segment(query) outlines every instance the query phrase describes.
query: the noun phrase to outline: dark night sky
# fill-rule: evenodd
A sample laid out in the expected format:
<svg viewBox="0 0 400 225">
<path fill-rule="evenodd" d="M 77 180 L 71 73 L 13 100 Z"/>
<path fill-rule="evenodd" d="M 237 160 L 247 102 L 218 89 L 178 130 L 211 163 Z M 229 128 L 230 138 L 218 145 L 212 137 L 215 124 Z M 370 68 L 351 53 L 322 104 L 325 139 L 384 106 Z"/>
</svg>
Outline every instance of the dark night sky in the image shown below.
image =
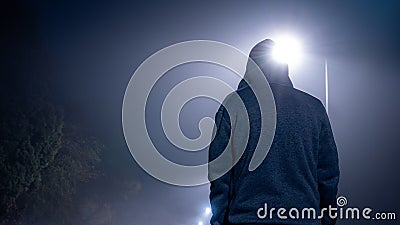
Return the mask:
<svg viewBox="0 0 400 225">
<path fill-rule="evenodd" d="M 400 157 L 398 143 L 400 120 L 399 92 L 397 86 L 400 80 L 398 72 L 400 29 L 397 1 L 374 2 L 360 1 L 185 1 L 178 2 L 162 1 L 132 2 L 98 1 L 49 1 L 45 3 L 26 3 L 26 11 L 32 13 L 38 40 L 50 57 L 55 76 L 51 79 L 57 101 L 65 107 L 66 116 L 79 121 L 93 131 L 111 149 L 107 156 L 110 170 L 132 177 L 142 184 L 137 200 L 126 206 L 126 218 L 120 219 L 127 224 L 164 224 L 197 224 L 203 209 L 208 203 L 208 185 L 190 188 L 175 187 L 155 180 L 140 169 L 130 155 L 123 137 L 121 121 L 122 100 L 126 86 L 132 74 L 142 61 L 160 49 L 177 42 L 196 39 L 208 39 L 228 43 L 247 53 L 256 42 L 282 32 L 293 33 L 302 39 L 309 58 L 298 68 L 292 70 L 291 75 L 295 86 L 324 100 L 323 61 L 328 58 L 330 78 L 330 115 L 340 155 L 341 177 L 339 194 L 347 196 L 351 205 L 371 207 L 378 210 L 400 212 L 398 203 L 400 186 L 398 157 Z M 198 121 L 203 115 L 214 115 L 211 107 L 194 108 L 200 112 L 193 116 L 192 121 Z M 353 224 L 355 221 L 341 221 L 337 224 Z M 188 73 L 184 69 L 175 73 Z M 239 80 L 227 80 L 233 84 Z"/>
</svg>

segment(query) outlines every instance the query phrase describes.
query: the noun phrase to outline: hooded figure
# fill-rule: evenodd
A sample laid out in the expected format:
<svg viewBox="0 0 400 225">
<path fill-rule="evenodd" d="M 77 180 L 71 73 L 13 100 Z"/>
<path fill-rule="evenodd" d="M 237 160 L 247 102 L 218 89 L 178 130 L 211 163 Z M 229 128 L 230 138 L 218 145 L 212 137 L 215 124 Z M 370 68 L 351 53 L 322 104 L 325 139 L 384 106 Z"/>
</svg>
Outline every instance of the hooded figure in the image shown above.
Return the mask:
<svg viewBox="0 0 400 225">
<path fill-rule="evenodd" d="M 273 41 L 267 39 L 257 44 L 251 51 L 249 56 L 259 67 L 268 81 L 274 97 L 277 117 L 276 126 L 273 142 L 266 157 L 254 171 L 248 171 L 249 164 L 260 137 L 261 117 L 259 104 L 253 90 L 247 82 L 251 83 L 249 64 L 245 75 L 247 79 L 240 82 L 236 92 L 243 102 L 246 109 L 250 125 L 244 152 L 232 169 L 217 179 L 210 179 L 210 201 L 213 215 L 211 219 L 211 225 L 241 224 L 300 224 L 315 225 L 335 224 L 336 220 L 329 217 L 329 208 L 336 208 L 336 198 L 339 176 L 338 155 L 328 116 L 322 103 L 315 97 L 294 88 L 288 74 L 288 64 L 276 63 L 272 58 Z M 214 132 L 214 137 L 209 148 L 209 161 L 216 159 L 225 149 L 229 145 L 229 149 L 235 149 L 236 145 L 242 144 L 243 140 L 237 138 L 243 130 L 236 122 L 242 116 L 230 115 L 225 107 L 221 105 L 215 117 L 216 128 Z M 209 167 L 209 174 L 210 178 L 217 168 Z M 230 100 L 224 99 L 229 104 Z"/>
</svg>

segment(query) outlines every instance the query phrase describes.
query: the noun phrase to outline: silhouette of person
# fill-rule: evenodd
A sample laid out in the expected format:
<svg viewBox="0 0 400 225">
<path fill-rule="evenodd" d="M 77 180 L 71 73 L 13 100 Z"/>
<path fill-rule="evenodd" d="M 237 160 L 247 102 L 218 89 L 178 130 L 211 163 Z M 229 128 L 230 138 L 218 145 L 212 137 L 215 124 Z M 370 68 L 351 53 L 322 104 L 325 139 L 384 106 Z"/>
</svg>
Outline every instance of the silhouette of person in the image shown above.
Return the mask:
<svg viewBox="0 0 400 225">
<path fill-rule="evenodd" d="M 336 199 L 339 176 L 338 155 L 334 138 L 327 113 L 322 103 L 316 98 L 306 93 L 294 88 L 288 74 L 288 64 L 278 63 L 272 59 L 273 40 L 266 39 L 255 46 L 251 51 L 249 56 L 258 66 L 263 73 L 271 88 L 275 102 L 276 112 L 276 127 L 273 141 L 268 153 L 260 165 L 253 171 L 248 170 L 250 160 L 258 143 L 261 127 L 260 121 L 261 117 L 259 103 L 250 85 L 252 81 L 250 77 L 240 82 L 236 91 L 243 102 L 247 112 L 249 124 L 248 140 L 243 153 L 238 161 L 227 173 L 213 180 L 213 175 L 218 167 L 209 167 L 210 191 L 210 200 L 212 211 L 211 225 L 242 224 L 305 224 L 309 225 L 330 224 L 336 224 L 336 219 L 329 217 L 327 209 L 336 207 Z M 216 159 L 228 145 L 235 156 L 235 146 L 242 144 L 243 139 L 237 138 L 244 129 L 237 122 L 241 115 L 230 115 L 222 104 L 215 116 L 215 126 L 213 139 L 209 147 L 209 161 Z M 315 219 L 312 211 L 304 213 L 304 208 L 313 208 L 317 214 Z M 247 66 L 245 77 L 251 72 Z M 229 105 L 229 98 L 224 101 Z M 284 208 L 279 213 L 278 208 Z"/>
</svg>

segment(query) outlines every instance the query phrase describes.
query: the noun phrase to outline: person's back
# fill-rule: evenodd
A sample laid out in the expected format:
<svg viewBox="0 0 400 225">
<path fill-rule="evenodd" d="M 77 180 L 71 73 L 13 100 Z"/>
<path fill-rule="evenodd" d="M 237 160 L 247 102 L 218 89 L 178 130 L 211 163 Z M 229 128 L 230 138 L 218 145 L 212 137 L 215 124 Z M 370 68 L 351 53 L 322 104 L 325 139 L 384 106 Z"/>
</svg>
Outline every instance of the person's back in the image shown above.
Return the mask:
<svg viewBox="0 0 400 225">
<path fill-rule="evenodd" d="M 254 47 L 250 55 L 265 74 L 271 88 L 275 101 L 277 120 L 274 139 L 266 157 L 260 165 L 253 171 L 248 170 L 249 164 L 259 140 L 261 115 L 256 96 L 246 81 L 242 80 L 236 92 L 242 100 L 246 108 L 250 123 L 250 129 L 247 146 L 242 156 L 238 162 L 227 174 L 211 182 L 210 200 L 213 213 L 211 225 L 230 224 L 321 224 L 319 219 L 313 219 L 313 212 L 302 210 L 311 208 L 315 210 L 317 218 L 323 208 L 335 207 L 339 173 L 337 152 L 328 117 L 322 104 L 318 99 L 294 88 L 287 74 L 287 66 L 282 65 L 271 70 L 271 64 L 263 64 L 260 59 L 263 53 L 262 48 L 268 49 L 273 43 L 267 40 Z M 224 150 L 222 146 L 226 145 L 230 137 L 231 130 L 238 118 L 231 118 L 222 105 L 216 116 L 217 129 L 215 137 L 210 146 L 210 160 L 215 159 Z M 334 220 L 329 219 L 325 211 L 322 224 L 334 223 Z M 283 207 L 286 211 L 279 216 L 277 210 Z M 234 132 L 241 132 L 240 127 L 235 127 Z M 234 143 L 245 141 L 243 140 L 230 140 Z M 291 208 L 296 208 L 298 213 L 294 210 L 289 214 Z M 307 220 L 310 212 L 311 220 Z"/>
</svg>

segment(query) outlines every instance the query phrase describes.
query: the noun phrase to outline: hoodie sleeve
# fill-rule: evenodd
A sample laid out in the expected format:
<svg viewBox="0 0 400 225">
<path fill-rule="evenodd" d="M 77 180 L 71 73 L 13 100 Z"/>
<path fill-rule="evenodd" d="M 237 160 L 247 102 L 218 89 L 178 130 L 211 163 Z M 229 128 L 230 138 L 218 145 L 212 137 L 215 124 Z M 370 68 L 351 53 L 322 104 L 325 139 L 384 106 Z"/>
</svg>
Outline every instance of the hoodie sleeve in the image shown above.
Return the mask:
<svg viewBox="0 0 400 225">
<path fill-rule="evenodd" d="M 318 162 L 317 177 L 318 175 L 318 187 L 320 195 L 320 208 L 328 208 L 329 206 L 336 207 L 336 197 L 338 188 L 339 174 L 339 166 L 337 149 L 328 116 L 324 110 L 321 127 L 319 143 Z M 336 219 L 331 219 L 325 210 L 322 220 L 322 225 L 332 225 L 336 223 Z"/>
<path fill-rule="evenodd" d="M 230 184 L 231 174 L 231 170 L 230 170 L 222 176 L 214 180 L 213 178 L 218 176 L 221 172 L 223 165 L 216 165 L 210 166 L 209 163 L 208 174 L 210 182 L 210 200 L 212 211 L 211 225 L 220 225 L 225 224 L 228 209 L 229 201 Z M 229 141 L 231 132 L 231 128 L 229 116 L 225 108 L 221 105 L 215 117 L 215 126 L 213 134 L 214 139 L 212 141 L 209 148 L 209 161 L 216 159 L 225 149 L 229 145 Z M 230 162 L 223 162 L 223 164 L 228 163 L 232 163 Z"/>
</svg>

